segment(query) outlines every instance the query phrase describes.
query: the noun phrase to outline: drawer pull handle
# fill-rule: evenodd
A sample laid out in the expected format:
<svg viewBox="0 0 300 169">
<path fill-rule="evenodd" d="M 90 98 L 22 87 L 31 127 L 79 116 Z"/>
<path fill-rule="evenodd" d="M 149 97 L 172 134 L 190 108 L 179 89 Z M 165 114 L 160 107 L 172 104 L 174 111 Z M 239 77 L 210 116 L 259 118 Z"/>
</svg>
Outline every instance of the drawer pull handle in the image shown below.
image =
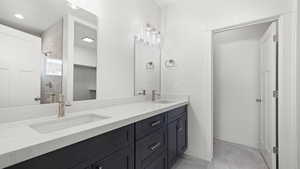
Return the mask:
<svg viewBox="0 0 300 169">
<path fill-rule="evenodd" d="M 97 169 L 104 169 L 102 168 L 104 167 L 101 166 L 97 167 Z"/>
<path fill-rule="evenodd" d="M 154 122 L 150 125 L 153 127 L 154 127 L 160 124 L 161 123 L 160 119 L 159 121 Z"/>
<path fill-rule="evenodd" d="M 159 142 L 149 148 L 152 149 L 150 150 L 154 151 L 161 146 L 161 143 Z"/>
<path fill-rule="evenodd" d="M 183 130 L 183 128 L 181 126 L 179 129 L 178 127 L 178 132 L 182 132 Z"/>
</svg>

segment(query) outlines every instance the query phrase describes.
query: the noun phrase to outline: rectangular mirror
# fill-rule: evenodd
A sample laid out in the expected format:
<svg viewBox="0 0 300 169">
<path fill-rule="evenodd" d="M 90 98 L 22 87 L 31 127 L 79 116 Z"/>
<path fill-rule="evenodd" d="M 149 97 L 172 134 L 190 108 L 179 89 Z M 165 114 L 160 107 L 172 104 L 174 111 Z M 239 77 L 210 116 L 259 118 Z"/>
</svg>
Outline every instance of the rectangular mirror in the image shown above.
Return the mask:
<svg viewBox="0 0 300 169">
<path fill-rule="evenodd" d="M 57 103 L 59 97 L 62 93 L 72 98 L 71 101 L 76 100 L 87 100 L 96 98 L 97 56 L 97 17 L 90 13 L 65 0 L 44 0 L 40 1 L 34 0 L 28 0 L 24 1 L 16 0 L 1 0 L 0 13 L 0 77 L 1 81 L 0 86 L 0 108 L 30 105 Z M 68 90 L 68 86 L 73 87 Z M 87 80 L 81 77 L 87 77 Z"/>
<path fill-rule="evenodd" d="M 152 92 L 154 90 L 159 93 L 161 92 L 161 57 L 160 36 L 160 32 L 153 28 L 151 28 L 149 24 L 144 31 L 140 34 L 143 36 L 137 36 L 134 42 L 135 70 L 135 75 L 134 73 L 135 83 L 134 81 L 135 87 L 134 94 L 135 96 L 142 95 L 150 95 Z"/>
<path fill-rule="evenodd" d="M 73 99 L 74 101 L 91 100 L 96 99 L 97 87 L 97 30 L 95 25 L 86 25 L 77 21 L 74 26 L 75 26 L 74 37 L 75 35 L 74 44 L 74 71 L 73 88 L 74 92 Z"/>
</svg>

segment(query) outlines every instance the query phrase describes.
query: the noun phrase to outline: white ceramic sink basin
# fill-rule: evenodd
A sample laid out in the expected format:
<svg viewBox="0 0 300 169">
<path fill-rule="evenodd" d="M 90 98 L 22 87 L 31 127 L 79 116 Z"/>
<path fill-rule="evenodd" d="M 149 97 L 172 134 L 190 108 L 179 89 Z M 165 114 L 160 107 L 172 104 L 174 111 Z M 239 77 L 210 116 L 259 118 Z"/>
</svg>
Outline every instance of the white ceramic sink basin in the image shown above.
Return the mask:
<svg viewBox="0 0 300 169">
<path fill-rule="evenodd" d="M 163 104 L 167 104 L 174 103 L 174 101 L 166 100 L 158 100 L 154 102 L 156 103 Z"/>
<path fill-rule="evenodd" d="M 90 123 L 107 119 L 110 117 L 99 116 L 94 114 L 86 114 L 88 115 L 84 115 L 67 118 L 69 117 L 67 117 L 60 119 L 49 121 L 33 124 L 29 125 L 30 127 L 40 133 L 44 134 L 53 132 L 69 128 L 73 127 Z"/>
</svg>

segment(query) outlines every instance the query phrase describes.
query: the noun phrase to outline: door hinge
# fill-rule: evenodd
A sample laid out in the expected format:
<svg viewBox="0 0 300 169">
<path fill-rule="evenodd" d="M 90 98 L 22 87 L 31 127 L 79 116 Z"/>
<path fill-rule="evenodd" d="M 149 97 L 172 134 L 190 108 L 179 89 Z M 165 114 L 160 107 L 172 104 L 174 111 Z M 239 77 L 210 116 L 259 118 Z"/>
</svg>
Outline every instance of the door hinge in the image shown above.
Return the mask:
<svg viewBox="0 0 300 169">
<path fill-rule="evenodd" d="M 273 146 L 273 152 L 274 154 L 278 154 L 279 152 L 279 148 L 275 146 L 274 148 Z"/>
<path fill-rule="evenodd" d="M 273 36 L 273 40 L 274 42 L 278 42 L 279 38 L 278 40 L 278 35 L 276 34 L 274 35 Z"/>
<path fill-rule="evenodd" d="M 279 91 L 278 90 L 274 90 L 273 93 L 273 98 L 279 98 Z"/>
</svg>

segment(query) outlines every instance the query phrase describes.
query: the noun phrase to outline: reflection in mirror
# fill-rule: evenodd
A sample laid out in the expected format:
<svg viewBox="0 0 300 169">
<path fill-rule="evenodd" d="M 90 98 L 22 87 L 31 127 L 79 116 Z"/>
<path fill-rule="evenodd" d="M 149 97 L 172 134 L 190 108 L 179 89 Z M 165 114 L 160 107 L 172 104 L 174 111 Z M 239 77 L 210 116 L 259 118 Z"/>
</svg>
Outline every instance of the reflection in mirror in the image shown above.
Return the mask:
<svg viewBox="0 0 300 169">
<path fill-rule="evenodd" d="M 50 103 L 54 103 L 58 102 L 58 97 L 62 90 L 62 59 L 63 51 L 62 47 L 63 39 L 63 21 L 61 17 L 58 21 L 42 32 L 41 36 L 42 50 L 43 55 L 42 60 L 42 65 L 41 88 L 41 96 L 40 103 L 43 104 Z"/>
<path fill-rule="evenodd" d="M 150 94 L 154 90 L 160 93 L 161 85 L 161 59 L 160 36 L 160 32 L 148 25 L 147 26 L 144 32 L 141 33 L 142 36 L 136 36 L 134 43 L 135 49 L 134 47 L 135 61 L 135 95 L 143 95 Z"/>
<path fill-rule="evenodd" d="M 0 108 L 8 107 L 54 103 L 58 102 L 58 96 L 67 89 L 62 79 L 68 78 L 63 70 L 66 64 L 73 65 L 72 60 L 65 62 L 65 58 L 72 58 L 71 53 L 67 52 L 69 43 L 74 45 L 88 43 L 90 37 L 95 41 L 92 46 L 96 51 L 96 39 L 94 36 L 96 28 L 93 31 L 93 35 L 87 35 L 87 39 L 81 39 L 75 42 L 66 35 L 70 34 L 66 20 L 67 16 L 74 16 L 84 23 L 93 23 L 97 22 L 97 17 L 90 13 L 71 4 L 64 0 L 28 0 L 24 1 L 16 0 L 1 0 L 0 13 L 0 49 L 1 53 L 0 58 Z M 74 57 L 83 56 L 89 52 L 80 50 L 74 47 Z M 94 82 L 96 76 L 94 72 L 95 66 L 83 74 L 93 77 Z M 96 88 L 93 84 L 87 87 L 93 91 L 88 98 L 95 98 L 94 90 Z M 82 45 L 83 48 L 88 48 L 90 45 Z M 80 33 L 80 26 L 78 26 L 78 31 L 72 31 Z M 82 81 L 75 77 L 76 81 Z M 77 33 L 74 38 L 77 39 Z M 74 76 L 72 74 L 67 76 Z"/>
<path fill-rule="evenodd" d="M 75 35 L 74 44 L 74 83 L 73 81 L 74 87 L 74 92 L 73 99 L 74 101 L 89 100 L 96 99 L 97 73 L 97 30 L 93 28 L 75 21 L 75 26 L 74 37 Z"/>
</svg>

